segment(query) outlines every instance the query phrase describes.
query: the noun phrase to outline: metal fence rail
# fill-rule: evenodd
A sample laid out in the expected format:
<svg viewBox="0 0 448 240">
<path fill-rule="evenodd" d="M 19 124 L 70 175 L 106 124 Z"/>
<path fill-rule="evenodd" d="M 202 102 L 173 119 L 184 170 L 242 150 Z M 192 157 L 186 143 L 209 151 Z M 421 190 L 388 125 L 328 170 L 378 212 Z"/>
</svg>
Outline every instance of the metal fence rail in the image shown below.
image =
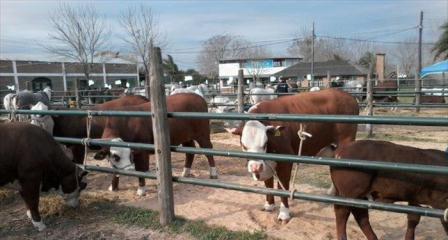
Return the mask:
<svg viewBox="0 0 448 240">
<path fill-rule="evenodd" d="M 233 120 L 237 120 L 280 121 L 314 122 L 331 122 L 346 123 L 369 124 L 405 125 L 430 126 L 448 126 L 448 117 L 429 118 L 427 117 L 402 117 L 368 116 L 342 115 L 309 115 L 287 114 L 252 114 L 230 113 L 215 113 L 181 112 L 169 112 L 167 117 L 189 119 L 210 119 Z M 136 117 L 147 117 L 152 116 L 152 112 L 132 111 L 103 111 L 61 110 L 50 110 L 46 111 L 40 110 L 18 110 L 16 111 L 0 110 L 0 114 L 9 114 L 13 112 L 16 114 L 28 114 L 51 115 L 96 116 Z"/>
<path fill-rule="evenodd" d="M 218 156 L 244 158 L 266 160 L 271 160 L 281 162 L 301 163 L 332 166 L 336 167 L 355 168 L 378 170 L 397 171 L 401 171 L 417 173 L 432 174 L 443 175 L 448 176 L 448 167 L 417 164 L 395 163 L 389 163 L 377 161 L 370 161 L 351 159 L 344 159 L 322 158 L 282 154 L 260 153 L 253 153 L 237 151 L 231 151 L 210 149 L 202 148 L 188 147 L 170 146 L 171 152 L 211 155 Z M 145 150 L 154 150 L 154 145 L 152 144 L 125 142 L 113 142 L 105 140 L 85 140 L 77 138 L 55 137 L 58 142 L 73 144 L 83 144 L 84 141 L 89 145 L 96 146 L 111 147 L 122 147 Z"/>
<path fill-rule="evenodd" d="M 319 195 L 300 192 L 294 192 L 292 195 L 293 199 L 321 202 L 331 204 L 335 204 L 354 207 L 389 211 L 399 213 L 416 214 L 429 217 L 439 218 L 443 218 L 444 214 L 444 210 L 428 208 L 409 206 L 394 204 L 389 204 L 358 199 Z M 179 183 L 196 185 L 223 189 L 260 194 L 264 195 L 268 194 L 280 197 L 291 197 L 291 192 L 282 190 L 265 188 L 250 186 L 246 186 L 232 183 L 228 183 L 212 180 L 207 180 L 191 178 L 177 177 L 173 177 L 173 181 Z M 151 179 L 156 179 L 156 175 L 153 173 L 146 173 L 134 171 L 128 171 L 109 168 L 86 165 L 84 165 L 85 170 L 113 174 L 118 174 L 128 176 L 141 177 Z"/>
</svg>

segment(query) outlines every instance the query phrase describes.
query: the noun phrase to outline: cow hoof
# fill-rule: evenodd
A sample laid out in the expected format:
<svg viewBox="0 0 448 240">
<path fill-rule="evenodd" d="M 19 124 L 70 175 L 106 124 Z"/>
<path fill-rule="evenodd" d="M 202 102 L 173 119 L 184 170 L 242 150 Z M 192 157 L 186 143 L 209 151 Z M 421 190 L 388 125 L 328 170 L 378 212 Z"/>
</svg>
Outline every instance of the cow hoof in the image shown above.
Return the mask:
<svg viewBox="0 0 448 240">
<path fill-rule="evenodd" d="M 184 177 L 192 177 L 191 170 L 190 168 L 184 168 L 182 173 L 181 176 Z"/>
<path fill-rule="evenodd" d="M 264 205 L 262 210 L 268 212 L 273 212 L 275 208 L 275 204 L 270 204 L 266 202 L 265 205 Z"/>
<path fill-rule="evenodd" d="M 217 168 L 215 167 L 210 167 L 209 171 L 210 177 L 210 179 L 218 179 L 218 175 Z"/>
<path fill-rule="evenodd" d="M 32 220 L 32 223 L 35 228 L 40 232 L 46 229 L 46 225 L 43 222 L 43 221 L 36 222 Z"/>
<path fill-rule="evenodd" d="M 146 187 L 138 187 L 137 191 L 137 195 L 140 197 L 145 196 L 147 191 L 148 191 Z"/>
<path fill-rule="evenodd" d="M 283 206 L 281 206 L 280 209 L 279 214 L 277 219 L 280 221 L 288 223 L 291 218 L 289 208 L 287 208 Z"/>
<path fill-rule="evenodd" d="M 111 184 L 108 189 L 109 191 L 113 192 L 118 191 L 118 188 L 114 188 Z"/>
</svg>

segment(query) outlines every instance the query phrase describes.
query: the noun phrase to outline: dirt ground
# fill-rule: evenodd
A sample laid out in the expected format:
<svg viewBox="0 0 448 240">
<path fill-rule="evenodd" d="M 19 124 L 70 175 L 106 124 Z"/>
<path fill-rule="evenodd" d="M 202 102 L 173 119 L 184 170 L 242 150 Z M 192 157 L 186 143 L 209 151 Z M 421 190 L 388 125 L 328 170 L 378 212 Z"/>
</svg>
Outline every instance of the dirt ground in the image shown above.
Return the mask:
<svg viewBox="0 0 448 240">
<path fill-rule="evenodd" d="M 193 220 L 201 220 L 210 225 L 223 226 L 230 230 L 264 231 L 270 238 L 283 239 L 309 239 L 326 240 L 335 239 L 335 223 L 332 205 L 295 200 L 291 202 L 292 220 L 286 224 L 277 223 L 278 208 L 272 214 L 260 210 L 264 203 L 265 196 L 254 194 L 189 185 L 174 184 L 175 204 L 176 215 Z M 92 172 L 88 177 L 88 187 L 83 198 L 83 204 L 79 213 L 64 209 L 62 216 L 54 216 L 44 219 L 49 229 L 45 232 L 36 235 L 25 215 L 25 207 L 19 197 L 10 197 L 0 202 L 0 239 L 32 239 L 36 238 L 59 239 L 193 239 L 188 233 L 174 235 L 140 228 L 120 225 L 102 218 L 101 209 L 92 208 L 91 202 L 113 201 L 121 205 L 157 210 L 157 194 L 155 181 L 147 180 L 149 191 L 145 197 L 136 197 L 137 179 L 124 176 L 120 178 L 120 189 L 117 193 L 107 191 L 112 176 Z M 387 139 L 400 144 L 424 148 L 446 149 L 448 145 L 448 128 L 437 127 L 389 126 L 375 126 L 375 133 L 378 139 Z M 406 227 L 406 215 L 371 210 L 370 217 L 373 228 L 381 239 L 403 239 Z M 300 191 L 317 194 L 324 194 L 330 183 L 327 166 L 300 165 L 296 187 Z M 215 157 L 220 174 L 219 181 L 235 183 L 250 186 L 264 186 L 262 182 L 254 182 L 245 170 L 245 159 Z M 431 218 L 423 217 L 417 229 L 416 239 L 426 240 L 447 239 L 439 220 Z M 239 150 L 239 138 L 223 132 L 211 135 L 215 149 Z M 208 165 L 205 156 L 196 156 L 193 166 L 192 172 L 196 178 L 208 179 Z M 364 239 L 364 236 L 351 216 L 347 231 L 350 239 Z M 173 153 L 173 175 L 180 175 L 183 166 L 184 154 Z M 440 112 L 424 112 L 424 116 L 441 116 L 448 117 L 448 111 Z M 88 164 L 107 166 L 105 162 L 90 160 Z M 154 162 L 151 158 L 151 170 L 154 170 Z M 365 134 L 361 131 L 358 138 L 363 138 Z M 405 111 L 392 114 L 406 114 Z M 277 205 L 281 202 L 276 198 Z"/>
</svg>

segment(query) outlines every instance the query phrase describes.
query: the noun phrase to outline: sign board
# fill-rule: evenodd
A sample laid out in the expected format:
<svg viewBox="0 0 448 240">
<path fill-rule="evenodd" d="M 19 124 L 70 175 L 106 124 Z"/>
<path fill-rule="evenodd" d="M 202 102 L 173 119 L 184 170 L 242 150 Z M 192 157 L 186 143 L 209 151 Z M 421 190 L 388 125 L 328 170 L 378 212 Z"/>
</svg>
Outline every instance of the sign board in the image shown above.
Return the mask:
<svg viewBox="0 0 448 240">
<path fill-rule="evenodd" d="M 193 76 L 189 75 L 188 75 L 184 77 L 184 81 L 192 81 L 193 80 Z"/>
</svg>

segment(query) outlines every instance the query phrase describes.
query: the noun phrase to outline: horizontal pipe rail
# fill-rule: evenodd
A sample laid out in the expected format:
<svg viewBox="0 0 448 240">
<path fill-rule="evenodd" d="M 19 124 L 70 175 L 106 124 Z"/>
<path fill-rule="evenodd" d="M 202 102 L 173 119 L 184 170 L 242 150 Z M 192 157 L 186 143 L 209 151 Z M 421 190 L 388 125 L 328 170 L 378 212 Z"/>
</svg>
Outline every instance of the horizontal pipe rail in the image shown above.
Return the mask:
<svg viewBox="0 0 448 240">
<path fill-rule="evenodd" d="M 253 153 L 237 151 L 230 151 L 200 148 L 189 147 L 171 146 L 171 151 L 176 152 L 183 153 L 200 154 L 218 156 L 243 158 L 265 160 L 270 160 L 280 162 L 303 163 L 321 165 L 326 165 L 336 167 L 368 169 L 394 171 L 403 171 L 417 173 L 431 174 L 444 175 L 448 176 L 448 167 L 417 164 L 395 163 L 391 163 L 376 161 L 370 161 L 350 159 L 344 159 L 322 158 L 282 154 L 260 153 Z M 132 148 L 144 150 L 154 150 L 154 144 L 123 142 L 113 142 L 105 140 L 87 140 L 87 144 L 95 146 L 108 146 Z M 56 137 L 55 139 L 59 142 L 73 144 L 83 144 L 83 139 L 74 138 Z"/>
<path fill-rule="evenodd" d="M 328 196 L 304 193 L 305 192 L 294 192 L 292 195 L 293 199 L 296 199 L 312 201 L 362 208 L 372 209 L 399 213 L 414 214 L 430 217 L 439 218 L 443 218 L 444 214 L 444 210 L 393 204 L 389 204 L 377 202 L 358 199 L 338 197 L 336 196 Z M 223 189 L 260 194 L 264 195 L 268 194 L 280 197 L 291 197 L 291 192 L 283 190 L 264 188 L 251 186 L 247 186 L 231 183 L 227 183 L 214 180 L 208 180 L 192 178 L 178 177 L 173 177 L 173 181 L 179 183 L 196 185 Z M 82 166 L 85 170 L 113 174 L 118 174 L 128 176 L 139 177 L 151 179 L 156 179 L 156 175 L 153 173 L 146 173 L 142 172 L 121 170 L 109 168 L 87 165 Z"/>
<path fill-rule="evenodd" d="M 427 117 L 388 117 L 348 115 L 322 115 L 278 114 L 252 114 L 230 113 L 210 113 L 188 112 L 169 112 L 168 117 L 184 119 L 209 119 L 232 120 L 237 120 L 280 121 L 315 122 L 321 122 L 332 123 L 336 122 L 341 123 L 374 124 L 399 125 L 434 126 L 448 126 L 448 117 L 429 118 Z M 14 114 L 28 114 L 51 115 L 62 115 L 85 116 L 89 115 L 94 116 L 105 116 L 128 117 L 148 117 L 152 115 L 152 112 L 136 111 L 106 111 L 56 110 L 15 110 Z M 0 114 L 8 114 L 14 111 L 0 110 Z"/>
</svg>

